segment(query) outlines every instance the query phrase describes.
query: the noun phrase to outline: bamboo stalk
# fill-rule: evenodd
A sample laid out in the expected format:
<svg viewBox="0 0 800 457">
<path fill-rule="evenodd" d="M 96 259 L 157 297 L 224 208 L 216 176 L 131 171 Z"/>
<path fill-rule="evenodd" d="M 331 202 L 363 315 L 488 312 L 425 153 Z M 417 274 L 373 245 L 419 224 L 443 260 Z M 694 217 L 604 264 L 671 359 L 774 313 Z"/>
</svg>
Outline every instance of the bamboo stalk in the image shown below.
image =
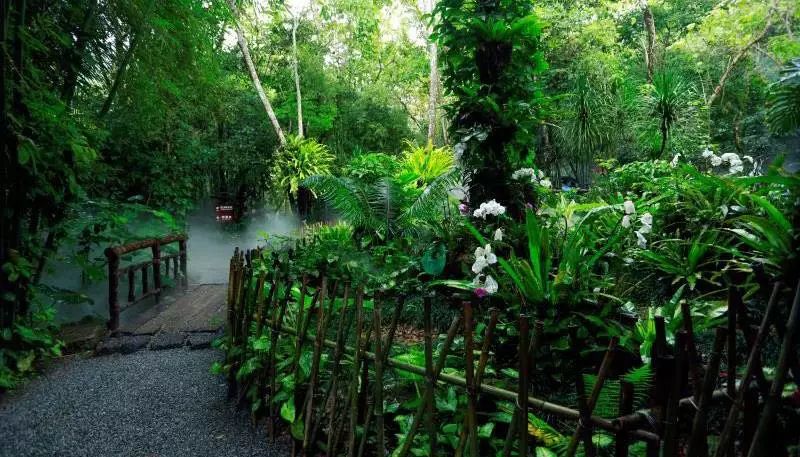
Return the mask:
<svg viewBox="0 0 800 457">
<path fill-rule="evenodd" d="M 521 457 L 527 457 L 528 453 L 528 431 L 527 429 L 528 405 L 525 400 L 528 396 L 528 363 L 529 327 L 528 316 L 522 312 L 519 316 L 519 370 L 517 408 L 519 412 L 519 418 L 517 422 L 518 430 L 518 455 Z"/>
<path fill-rule="evenodd" d="M 713 457 L 724 457 L 727 455 L 734 457 L 734 454 L 730 454 L 730 448 L 727 444 L 733 440 L 735 427 L 734 426 L 739 416 L 739 411 L 744 407 L 743 403 L 749 389 L 750 380 L 757 368 L 761 347 L 766 336 L 776 308 L 775 306 L 781 285 L 778 282 L 774 287 L 765 311 L 762 321 L 755 339 L 752 344 L 746 367 L 742 379 L 742 384 L 730 408 L 726 422 L 720 435 L 719 444 Z"/>
<path fill-rule="evenodd" d="M 465 356 L 465 375 L 467 394 L 467 431 L 470 453 L 471 457 L 478 457 L 477 427 L 477 417 L 476 413 L 477 401 L 477 391 L 474 381 L 474 346 L 473 309 L 473 305 L 471 301 L 463 301 L 464 311 L 464 334 Z"/>
<path fill-rule="evenodd" d="M 413 417 L 408 431 L 398 452 L 397 457 L 407 457 L 424 413 L 426 408 L 426 404 L 432 402 L 434 397 L 434 391 L 426 387 L 422 400 L 418 406 Z M 460 316 L 455 316 L 450 326 L 443 346 L 433 370 L 434 377 L 437 382 L 442 375 L 441 372 L 444 367 L 445 361 L 451 346 L 461 322 Z M 424 376 L 424 370 L 417 370 L 416 374 Z M 395 363 L 394 366 L 401 369 L 403 364 L 399 364 Z"/>
<path fill-rule="evenodd" d="M 694 336 L 693 323 L 688 301 L 682 300 L 680 304 L 684 329 L 687 334 L 688 365 L 691 377 L 693 388 L 693 400 L 695 404 L 699 401 L 700 394 L 702 390 L 702 370 L 698 362 L 698 356 Z"/>
<path fill-rule="evenodd" d="M 363 311 L 363 288 L 359 288 L 356 297 L 356 321 L 355 348 L 353 351 L 353 372 L 350 383 L 348 396 L 350 411 L 350 426 L 348 436 L 347 457 L 353 457 L 355 450 L 355 435 L 358 417 L 357 404 L 358 378 L 360 370 L 360 362 L 362 351 L 362 347 L 365 343 L 362 339 Z"/>
<path fill-rule="evenodd" d="M 716 329 L 716 333 L 713 347 L 704 379 L 697 412 L 694 418 L 691 436 L 687 453 L 687 457 L 704 457 L 708 455 L 707 434 L 707 421 L 708 411 L 710 407 L 712 392 L 716 384 L 720 365 L 721 354 L 726 341 L 726 329 L 721 327 Z"/>
<path fill-rule="evenodd" d="M 518 423 L 520 416 L 520 408 L 514 408 L 505 441 L 502 453 L 503 457 L 510 457 L 513 446 L 513 440 L 518 428 L 517 422 Z M 534 327 L 534 333 L 533 337 L 529 342 L 527 351 L 529 355 L 534 355 L 540 348 L 543 332 L 543 321 L 537 320 Z M 529 372 L 533 372 L 535 367 L 535 359 L 532 359 L 532 363 L 529 368 Z M 518 401 L 518 396 L 515 394 L 513 401 Z M 527 425 L 527 416 L 523 419 Z M 527 399 L 531 399 L 530 395 Z"/>
<path fill-rule="evenodd" d="M 573 361 L 576 367 L 576 377 L 575 381 L 578 406 L 578 410 L 581 415 L 579 422 L 587 421 L 591 414 L 588 408 L 588 402 L 586 396 L 585 385 L 583 375 L 580 369 L 580 350 L 579 352 L 580 343 L 577 337 L 577 327 L 573 326 L 569 328 L 570 343 Z M 584 454 L 588 457 L 594 457 L 595 453 L 595 449 L 592 441 L 591 432 L 585 426 L 580 437 L 584 444 Z"/>
<path fill-rule="evenodd" d="M 685 364 L 686 360 L 686 347 L 688 336 L 686 331 L 682 330 L 676 334 L 675 347 L 675 359 L 673 374 L 671 382 L 671 389 L 666 409 L 664 440 L 663 457 L 677 457 L 678 433 L 679 402 L 681 397 L 681 389 L 683 385 Z"/>
<path fill-rule="evenodd" d="M 579 411 L 541 399 L 529 396 L 528 403 L 531 408 L 569 420 L 577 420 L 580 416 Z M 481 392 L 495 398 L 511 402 L 516 401 L 517 396 L 516 392 L 487 384 L 476 386 Z M 386 366 L 423 377 L 425 377 L 425 368 L 391 358 L 387 358 Z M 593 415 L 590 419 L 593 425 L 608 431 L 615 433 L 623 429 L 616 419 L 614 421 Z M 450 374 L 439 373 L 436 381 L 459 387 L 466 387 L 466 382 L 464 378 Z M 636 439 L 648 442 L 659 442 L 659 435 L 643 430 L 635 429 L 631 430 L 625 429 Z M 281 330 L 296 337 L 296 329 L 284 326 Z M 368 351 L 363 351 L 363 359 L 374 360 L 374 354 Z M 323 343 L 326 347 L 334 348 L 336 343 L 326 339 Z M 725 394 L 723 390 L 715 394 L 714 398 L 723 398 Z M 354 348 L 346 347 L 346 354 L 354 354 Z M 680 406 L 684 406 L 684 400 L 691 401 L 687 399 L 683 399 Z"/>
<path fill-rule="evenodd" d="M 475 385 L 481 385 L 489 356 L 489 352 L 498 320 L 500 311 L 496 308 L 490 308 L 490 320 L 486 328 L 484 333 L 481 351 L 475 378 Z M 461 457 L 467 439 L 466 428 L 466 416 L 462 422 L 462 426 L 459 435 L 459 442 L 456 448 L 456 457 Z"/>
<path fill-rule="evenodd" d="M 634 394 L 634 387 L 632 383 L 625 381 L 620 381 L 620 400 L 618 414 L 623 415 L 630 414 L 633 408 Z M 615 457 L 628 457 L 629 453 L 629 446 L 630 442 L 628 434 L 626 431 L 619 431 L 615 436 Z"/>
<path fill-rule="evenodd" d="M 432 391 L 435 387 L 436 382 L 433 375 L 433 340 L 431 300 L 430 296 L 424 297 L 424 337 L 425 353 L 426 389 Z M 436 412 L 434 402 L 428 402 L 427 415 L 427 424 L 429 439 L 429 456 L 436 457 L 437 434 L 435 412 Z"/>
<path fill-rule="evenodd" d="M 373 319 L 375 339 L 375 384 L 374 403 L 378 413 L 375 414 L 376 424 L 376 436 L 377 456 L 385 456 L 384 416 L 383 395 L 383 344 L 381 314 L 381 307 L 382 295 L 374 300 Z"/>
<path fill-rule="evenodd" d="M 384 350 L 382 356 L 382 363 L 386 366 L 396 331 L 397 324 L 405 302 L 405 296 L 401 296 L 396 306 L 385 342 L 384 347 L 389 349 Z M 360 443 L 358 455 L 359 457 L 363 455 L 365 449 L 367 436 L 370 429 L 372 417 L 374 416 L 375 401 L 368 404 L 368 410 L 364 426 L 364 432 Z"/>
<path fill-rule="evenodd" d="M 321 286 L 320 301 L 317 311 L 317 329 L 315 337 L 311 369 L 309 377 L 309 381 L 304 404 L 304 435 L 302 449 L 304 455 L 308 455 L 310 448 L 310 434 L 312 427 L 313 420 L 314 398 L 323 344 L 327 327 L 327 314 L 325 308 L 325 301 L 327 290 L 327 278 L 323 276 Z M 335 300 L 336 290 L 336 283 L 334 280 L 334 288 L 331 294 L 331 301 Z"/>
<path fill-rule="evenodd" d="M 728 292 L 727 323 L 728 327 L 727 332 L 727 366 L 726 389 L 728 396 L 732 399 L 736 398 L 736 379 L 737 363 L 736 359 L 737 353 L 736 349 L 737 333 L 737 316 L 742 305 L 742 299 L 740 289 L 734 286 L 730 286 Z M 721 447 L 728 446 L 727 453 L 732 456 L 735 455 L 735 443 L 731 440 L 726 440 L 726 442 L 720 442 L 717 447 Z M 736 423 L 734 422 L 729 426 L 732 428 L 731 433 L 735 434 Z"/>
<path fill-rule="evenodd" d="M 800 282 L 798 282 L 792 307 L 786 324 L 780 351 L 774 374 L 773 381 L 769 394 L 765 400 L 760 420 L 748 453 L 748 457 L 758 457 L 765 456 L 768 450 L 767 438 L 772 428 L 780 406 L 783 387 L 786 379 L 790 357 L 794 357 L 793 350 L 794 337 L 800 318 Z"/>
<path fill-rule="evenodd" d="M 579 420 L 577 427 L 569 443 L 566 453 L 566 457 L 573 457 L 577 449 L 579 439 L 585 426 L 591 425 L 591 416 L 603 385 L 609 373 L 610 369 L 618 342 L 617 337 L 612 337 L 605 355 L 598 372 L 597 378 L 587 403 L 588 416 L 584 425 L 583 420 Z"/>
<path fill-rule="evenodd" d="M 332 450 L 333 446 L 334 430 L 335 428 L 334 419 L 336 415 L 337 393 L 337 384 L 341 359 L 344 353 L 345 338 L 344 329 L 344 324 L 346 317 L 349 300 L 350 284 L 346 283 L 344 288 L 343 303 L 336 338 L 337 347 L 334 352 L 333 363 L 333 367 L 329 384 L 326 395 L 326 403 L 328 410 L 329 421 L 328 428 L 329 429 L 326 445 L 326 449 L 331 455 L 335 455 Z"/>
<path fill-rule="evenodd" d="M 286 290 L 283 298 L 280 304 L 276 320 L 272 321 L 270 327 L 272 331 L 271 338 L 271 343 L 269 353 L 270 387 L 269 422 L 269 432 L 270 436 L 274 437 L 274 419 L 277 415 L 277 405 L 273 403 L 273 398 L 278 390 L 277 385 L 276 354 L 276 349 L 280 340 L 280 334 L 279 327 L 282 326 L 291 293 L 293 283 L 290 279 L 286 285 Z"/>
</svg>

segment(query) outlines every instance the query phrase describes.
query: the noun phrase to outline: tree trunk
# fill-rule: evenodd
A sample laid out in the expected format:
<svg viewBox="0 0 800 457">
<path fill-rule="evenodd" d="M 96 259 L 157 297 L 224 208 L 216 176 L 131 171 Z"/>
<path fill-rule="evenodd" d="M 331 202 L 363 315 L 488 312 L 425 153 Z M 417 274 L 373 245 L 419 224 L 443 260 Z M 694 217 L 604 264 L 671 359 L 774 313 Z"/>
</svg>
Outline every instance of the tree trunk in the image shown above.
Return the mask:
<svg viewBox="0 0 800 457">
<path fill-rule="evenodd" d="M 292 19 L 292 36 L 293 58 L 293 69 L 296 93 L 297 114 L 298 130 L 298 137 L 303 138 L 304 134 L 301 91 L 298 65 L 298 52 L 296 34 L 298 23 L 298 19 L 293 16 Z"/>
<path fill-rule="evenodd" d="M 753 46 L 765 37 L 771 25 L 771 19 L 768 19 L 766 25 L 763 30 L 742 48 L 733 58 L 729 63 L 722 75 L 717 85 L 708 100 L 707 106 L 712 106 L 714 102 L 718 99 L 721 94 L 725 84 L 733 69 L 741 59 L 749 50 Z"/>
<path fill-rule="evenodd" d="M 237 22 L 235 26 L 238 44 L 242 53 L 252 81 L 259 97 L 278 137 L 280 145 L 283 146 L 287 143 L 282 129 L 278 121 L 271 104 L 266 96 L 250 54 L 248 45 L 243 31 L 241 27 Z M 238 10 L 235 4 L 235 0 L 228 0 L 228 4 L 235 18 L 239 18 Z"/>
<path fill-rule="evenodd" d="M 104 117 L 109 111 L 122 80 L 127 67 L 129 64 L 140 35 L 139 33 L 133 32 L 128 48 L 125 53 L 121 62 L 120 63 L 112 85 L 102 107 L 98 114 L 100 118 Z"/>
<path fill-rule="evenodd" d="M 428 109 L 428 131 L 427 135 L 428 143 L 432 145 L 434 140 L 436 129 L 436 120 L 437 98 L 439 90 L 438 54 L 438 48 L 436 42 L 431 42 L 429 45 L 429 51 L 430 73 Z"/>
<path fill-rule="evenodd" d="M 643 5 L 643 18 L 646 35 L 645 56 L 645 60 L 647 72 L 647 82 L 652 84 L 655 62 L 655 53 L 656 31 L 652 11 L 647 1 L 645 1 Z"/>
</svg>

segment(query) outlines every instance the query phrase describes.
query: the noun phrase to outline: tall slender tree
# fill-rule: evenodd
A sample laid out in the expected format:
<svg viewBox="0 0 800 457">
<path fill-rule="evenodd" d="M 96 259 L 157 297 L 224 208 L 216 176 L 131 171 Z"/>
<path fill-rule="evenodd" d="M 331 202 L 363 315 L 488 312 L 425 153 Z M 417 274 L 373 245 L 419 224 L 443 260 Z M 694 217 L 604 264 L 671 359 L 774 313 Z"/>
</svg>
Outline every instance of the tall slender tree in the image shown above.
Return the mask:
<svg viewBox="0 0 800 457">
<path fill-rule="evenodd" d="M 266 95 L 257 72 L 250 53 L 248 44 L 242 28 L 238 21 L 240 17 L 235 0 L 228 0 L 228 4 L 235 19 L 235 28 L 237 36 L 237 42 L 249 72 L 252 82 L 268 116 L 282 147 L 286 145 L 286 138 L 269 100 Z"/>
</svg>

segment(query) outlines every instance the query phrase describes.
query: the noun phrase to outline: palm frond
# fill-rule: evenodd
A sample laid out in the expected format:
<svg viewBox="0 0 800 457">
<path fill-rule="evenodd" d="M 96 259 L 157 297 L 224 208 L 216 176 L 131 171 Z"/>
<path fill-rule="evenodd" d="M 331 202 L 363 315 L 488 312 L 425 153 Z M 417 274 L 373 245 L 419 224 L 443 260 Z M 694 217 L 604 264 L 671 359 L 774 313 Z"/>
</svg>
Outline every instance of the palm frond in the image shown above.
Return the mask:
<svg viewBox="0 0 800 457">
<path fill-rule="evenodd" d="M 369 195 L 364 189 L 351 179 L 324 175 L 316 175 L 306 179 L 302 183 L 335 209 L 341 218 L 349 222 L 355 227 L 361 228 L 374 229 L 380 225 L 373 212 Z"/>
<path fill-rule="evenodd" d="M 462 183 L 460 170 L 454 169 L 435 178 L 409 206 L 404 211 L 400 218 L 400 222 L 405 226 L 414 226 L 415 221 L 432 222 L 442 217 L 442 210 L 448 203 L 450 192 L 454 189 L 459 187 Z"/>
</svg>

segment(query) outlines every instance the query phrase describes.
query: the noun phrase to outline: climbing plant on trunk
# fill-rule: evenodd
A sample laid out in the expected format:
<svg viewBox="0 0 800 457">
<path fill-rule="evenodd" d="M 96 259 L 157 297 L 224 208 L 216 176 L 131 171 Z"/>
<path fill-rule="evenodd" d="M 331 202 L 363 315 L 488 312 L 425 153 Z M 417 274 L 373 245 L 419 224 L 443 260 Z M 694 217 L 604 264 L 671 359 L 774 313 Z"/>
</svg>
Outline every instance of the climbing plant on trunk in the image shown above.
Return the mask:
<svg viewBox="0 0 800 457">
<path fill-rule="evenodd" d="M 492 199 L 512 207 L 512 214 L 521 215 L 524 203 L 512 189 L 507 179 L 515 169 L 532 163 L 534 156 L 534 145 L 543 97 L 536 76 L 547 68 L 540 47 L 541 27 L 532 9 L 532 1 L 518 1 L 478 0 L 474 2 L 459 0 L 440 0 L 434 11 L 437 18 L 434 35 L 441 47 L 442 74 L 443 86 L 455 99 L 446 108 L 453 121 L 451 126 L 463 166 L 471 175 L 470 198 L 475 204 Z"/>
</svg>

